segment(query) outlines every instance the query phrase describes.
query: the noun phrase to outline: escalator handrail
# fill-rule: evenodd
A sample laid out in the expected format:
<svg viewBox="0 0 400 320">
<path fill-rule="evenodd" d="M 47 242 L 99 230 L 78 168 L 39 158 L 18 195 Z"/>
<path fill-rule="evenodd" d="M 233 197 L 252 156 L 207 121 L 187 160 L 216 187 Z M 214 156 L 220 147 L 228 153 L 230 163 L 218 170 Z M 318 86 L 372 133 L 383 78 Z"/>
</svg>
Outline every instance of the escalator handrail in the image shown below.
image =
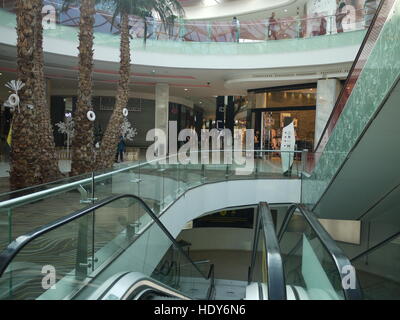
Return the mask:
<svg viewBox="0 0 400 320">
<path fill-rule="evenodd" d="M 400 232 L 396 232 L 396 233 L 390 236 L 384 240 L 375 245 L 359 254 L 349 260 L 352 262 L 355 261 L 365 256 L 370 254 L 374 251 L 380 248 L 400 236 Z"/>
<path fill-rule="evenodd" d="M 249 282 L 251 282 L 253 277 L 255 262 L 258 250 L 258 242 L 262 226 L 263 233 L 261 234 L 264 238 L 266 253 L 266 261 L 268 270 L 267 275 L 268 279 L 267 283 L 268 291 L 268 300 L 286 300 L 286 288 L 282 257 L 281 257 L 279 245 L 274 224 L 269 206 L 266 202 L 260 202 L 258 206 L 258 214 L 256 226 L 256 231 L 253 246 L 253 251 L 251 265 L 249 273 Z"/>
<path fill-rule="evenodd" d="M 5 271 L 16 255 L 27 245 L 34 240 L 47 233 L 80 218 L 81 218 L 115 201 L 125 198 L 129 198 L 137 200 L 140 205 L 145 209 L 152 219 L 165 234 L 182 255 L 190 262 L 199 273 L 201 275 L 207 280 L 207 277 L 203 273 L 187 254 L 180 246 L 147 204 L 138 196 L 130 194 L 120 194 L 122 195 L 112 196 L 103 200 L 98 203 L 79 210 L 62 218 L 58 219 L 51 223 L 45 225 L 27 234 L 20 236 L 8 245 L 0 254 L 0 277 L 2 277 Z"/>
<path fill-rule="evenodd" d="M 286 231 L 293 214 L 297 211 L 305 218 L 309 225 L 313 230 L 324 247 L 334 262 L 337 271 L 343 283 L 345 275 L 341 270 L 348 270 L 344 267 L 352 266 L 348 257 L 344 254 L 343 250 L 338 247 L 336 243 L 321 224 L 313 212 L 309 210 L 306 206 L 299 204 L 292 204 L 289 208 L 284 219 L 282 226 L 278 234 L 278 241 L 281 242 L 283 236 Z M 354 289 L 348 288 L 342 288 L 346 300 L 362 300 L 362 292 L 358 282 L 358 280 L 355 280 L 356 286 Z"/>
</svg>

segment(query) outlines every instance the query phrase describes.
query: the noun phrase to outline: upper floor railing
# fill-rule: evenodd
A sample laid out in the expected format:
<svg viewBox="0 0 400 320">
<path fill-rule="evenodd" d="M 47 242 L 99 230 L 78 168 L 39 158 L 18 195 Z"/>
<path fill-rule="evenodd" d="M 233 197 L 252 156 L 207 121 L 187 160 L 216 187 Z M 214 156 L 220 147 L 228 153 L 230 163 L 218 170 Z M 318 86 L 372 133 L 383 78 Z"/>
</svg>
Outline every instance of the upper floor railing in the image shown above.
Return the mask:
<svg viewBox="0 0 400 320">
<path fill-rule="evenodd" d="M 157 40 L 204 42 L 259 42 L 272 40 L 304 38 L 367 29 L 375 13 L 374 8 L 366 9 L 356 9 L 351 6 L 347 6 L 333 14 L 314 14 L 310 16 L 295 16 L 280 18 L 266 17 L 262 19 L 235 22 L 231 21 L 190 21 L 179 18 L 174 19 L 165 25 L 155 18 L 148 18 L 144 21 L 141 17 L 130 16 L 130 31 L 133 38 Z M 79 8 L 73 7 L 66 11 L 62 11 L 62 0 L 45 0 L 43 4 L 54 8 L 55 26 L 60 25 L 77 27 L 79 23 Z M 113 21 L 113 17 L 108 8 L 98 7 L 95 19 L 95 32 L 119 34 L 119 16 Z M 13 12 L 15 0 L 0 0 L 0 7 Z"/>
</svg>

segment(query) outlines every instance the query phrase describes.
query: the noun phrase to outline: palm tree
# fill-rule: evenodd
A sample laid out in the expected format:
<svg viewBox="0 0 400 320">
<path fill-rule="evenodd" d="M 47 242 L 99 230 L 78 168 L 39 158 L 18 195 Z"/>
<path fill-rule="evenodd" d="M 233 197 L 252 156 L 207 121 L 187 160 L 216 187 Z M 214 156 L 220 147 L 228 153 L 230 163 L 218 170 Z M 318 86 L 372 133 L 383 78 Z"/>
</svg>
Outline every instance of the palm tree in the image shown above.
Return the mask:
<svg viewBox="0 0 400 320">
<path fill-rule="evenodd" d="M 95 20 L 94 16 L 96 12 L 95 7 L 96 3 L 101 1 L 91 0 L 65 0 L 63 4 L 63 10 L 67 10 L 69 6 L 80 4 L 79 41 L 79 69 L 78 96 L 77 107 L 74 113 L 75 129 L 75 136 L 72 145 L 72 162 L 71 175 L 77 175 L 89 172 L 94 169 L 94 124 L 87 119 L 87 112 L 92 110 L 92 91 L 93 83 L 92 79 L 93 65 L 94 24 Z"/>
<path fill-rule="evenodd" d="M 150 12 L 155 11 L 158 15 L 164 26 L 168 24 L 168 19 L 176 13 L 183 14 L 183 8 L 178 0 L 109 0 L 114 3 L 113 24 L 118 15 L 120 18 L 120 30 L 121 34 L 120 49 L 120 68 L 119 72 L 120 78 L 118 86 L 115 107 L 103 138 L 97 162 L 98 168 L 101 169 L 112 167 L 114 162 L 116 152 L 116 148 L 121 132 L 121 126 L 123 122 L 123 109 L 127 106 L 129 94 L 130 69 L 131 57 L 130 52 L 129 15 L 134 15 L 142 18 L 145 24 L 145 30 L 147 30 L 146 18 Z M 146 41 L 146 32 L 143 40 Z"/>
<path fill-rule="evenodd" d="M 43 0 L 34 0 L 36 4 L 35 12 L 36 16 L 35 27 L 35 39 L 34 62 L 35 67 L 34 72 L 35 73 L 34 92 L 35 105 L 38 119 L 36 120 L 39 127 L 38 136 L 41 149 L 39 162 L 41 169 L 41 175 L 42 183 L 53 181 L 62 176 L 58 166 L 58 160 L 56 156 L 56 152 L 53 132 L 51 124 L 50 110 L 48 105 L 46 91 L 46 83 L 44 73 L 43 33 L 42 14 Z"/>
<path fill-rule="evenodd" d="M 37 112 L 34 101 L 35 81 L 35 61 L 34 57 L 35 39 L 35 24 L 37 5 L 37 1 L 16 0 L 17 24 L 17 69 L 18 79 L 22 81 L 25 86 L 19 91 L 20 105 L 14 112 L 12 123 L 13 132 L 10 159 L 10 185 L 13 190 L 35 185 L 41 183 L 41 169 L 39 159 L 40 152 L 37 135 L 39 127 L 36 116 Z"/>
</svg>

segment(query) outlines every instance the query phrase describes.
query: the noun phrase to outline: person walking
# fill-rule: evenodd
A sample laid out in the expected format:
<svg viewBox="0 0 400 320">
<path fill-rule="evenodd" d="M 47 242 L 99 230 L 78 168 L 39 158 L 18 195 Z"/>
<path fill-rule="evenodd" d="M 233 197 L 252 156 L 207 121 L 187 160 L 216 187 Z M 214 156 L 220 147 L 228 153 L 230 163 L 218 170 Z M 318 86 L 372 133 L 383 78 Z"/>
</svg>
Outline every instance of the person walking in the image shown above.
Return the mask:
<svg viewBox="0 0 400 320">
<path fill-rule="evenodd" d="M 117 147 L 116 160 L 116 162 L 123 162 L 123 156 L 126 150 L 126 144 L 124 139 L 123 136 L 120 136 L 120 140 Z"/>
</svg>

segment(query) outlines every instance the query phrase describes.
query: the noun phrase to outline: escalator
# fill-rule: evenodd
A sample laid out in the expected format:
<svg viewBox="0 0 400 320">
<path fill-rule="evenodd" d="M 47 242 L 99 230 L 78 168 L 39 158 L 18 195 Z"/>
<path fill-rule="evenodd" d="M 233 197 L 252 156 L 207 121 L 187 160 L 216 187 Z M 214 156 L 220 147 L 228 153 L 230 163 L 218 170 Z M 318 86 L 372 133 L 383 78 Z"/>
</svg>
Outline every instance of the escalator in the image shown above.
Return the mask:
<svg viewBox="0 0 400 320">
<path fill-rule="evenodd" d="M 214 274 L 214 265 L 207 261 L 194 262 L 183 248 L 172 236 L 145 202 L 136 195 L 120 195 L 111 197 L 40 228 L 15 240 L 0 255 L 0 299 L 40 299 L 113 300 L 214 300 L 216 295 L 216 280 Z M 326 299 L 341 300 L 362 299 L 357 279 L 353 279 L 356 285 L 348 288 L 344 286 L 347 271 L 352 268 L 349 261 L 310 211 L 301 206 L 295 205 L 290 207 L 280 231 L 277 233 L 268 203 L 260 203 L 255 227 L 252 258 L 249 262 L 248 283 L 244 300 L 293 300 Z"/>
<path fill-rule="evenodd" d="M 312 212 L 302 205 L 293 205 L 289 207 L 279 232 L 275 233 L 276 227 L 273 221 L 270 208 L 267 203 L 260 203 L 258 207 L 258 216 L 253 248 L 253 255 L 248 279 L 249 285 L 248 289 L 249 297 L 265 300 L 280 300 L 284 299 L 293 300 L 357 300 L 362 299 L 362 295 L 355 271 L 349 260 L 326 231 Z"/>
</svg>

